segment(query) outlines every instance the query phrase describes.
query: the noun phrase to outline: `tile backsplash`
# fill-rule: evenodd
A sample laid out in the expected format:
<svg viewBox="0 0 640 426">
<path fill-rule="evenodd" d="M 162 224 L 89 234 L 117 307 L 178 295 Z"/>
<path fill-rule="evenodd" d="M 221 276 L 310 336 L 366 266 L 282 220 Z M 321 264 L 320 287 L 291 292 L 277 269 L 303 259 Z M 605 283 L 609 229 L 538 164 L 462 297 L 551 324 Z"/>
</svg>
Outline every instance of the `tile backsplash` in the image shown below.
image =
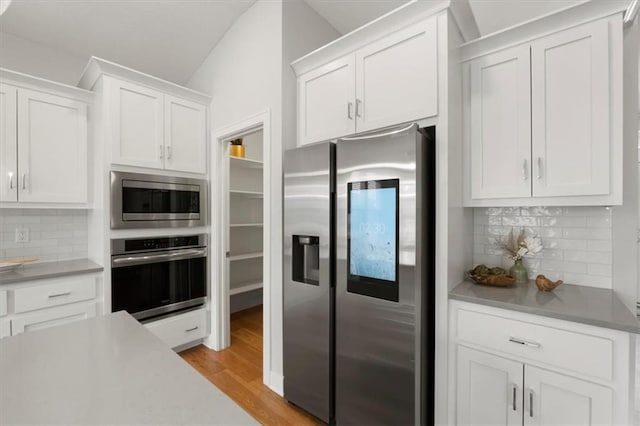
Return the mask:
<svg viewBox="0 0 640 426">
<path fill-rule="evenodd" d="M 502 252 L 494 243 L 494 239 L 506 234 L 512 229 L 517 233 L 523 228 L 528 235 L 537 235 L 541 238 L 544 250 L 536 255 L 525 258 L 525 263 L 529 271 L 529 276 L 531 280 L 538 274 L 543 274 L 554 280 L 561 279 L 568 283 L 603 288 L 612 288 L 612 213 L 610 207 L 515 207 L 511 208 L 474 208 L 473 265 L 482 263 L 491 266 L 499 265 L 508 270 L 514 262 L 505 257 Z"/>
<path fill-rule="evenodd" d="M 86 258 L 88 250 L 87 223 L 87 210 L 46 209 L 0 209 L 0 259 L 20 257 L 35 257 L 42 261 L 51 261 L 81 258 Z M 29 241 L 24 243 L 15 243 L 15 228 L 27 228 L 29 232 Z"/>
</svg>

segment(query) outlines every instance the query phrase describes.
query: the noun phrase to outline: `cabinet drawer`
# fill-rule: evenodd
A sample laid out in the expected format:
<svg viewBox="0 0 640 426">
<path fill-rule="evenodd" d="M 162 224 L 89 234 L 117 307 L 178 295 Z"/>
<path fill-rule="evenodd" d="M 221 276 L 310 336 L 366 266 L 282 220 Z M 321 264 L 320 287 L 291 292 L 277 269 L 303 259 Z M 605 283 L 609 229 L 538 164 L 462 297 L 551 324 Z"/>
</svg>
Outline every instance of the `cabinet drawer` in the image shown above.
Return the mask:
<svg viewBox="0 0 640 426">
<path fill-rule="evenodd" d="M 174 348 L 196 340 L 204 338 L 207 334 L 206 313 L 206 309 L 201 309 L 194 311 L 145 324 L 148 330 L 165 342 L 169 347 Z"/>
<path fill-rule="evenodd" d="M 17 316 L 11 320 L 11 334 L 15 335 L 23 333 L 51 327 L 81 320 L 91 318 L 96 316 L 96 303 L 85 303 L 75 304 L 54 308 Z"/>
<path fill-rule="evenodd" d="M 35 282 L 33 286 L 14 290 L 14 313 L 26 312 L 80 301 L 94 299 L 96 296 L 96 280 L 94 276 L 78 276 L 74 277 L 67 277 L 58 279 Z"/>
<path fill-rule="evenodd" d="M 7 314 L 7 292 L 5 291 L 0 291 L 0 316 L 3 316 Z"/>
<path fill-rule="evenodd" d="M 518 359 L 535 361 L 557 367 L 565 371 L 570 371 L 607 380 L 613 380 L 614 341 L 603 337 L 581 333 L 561 328 L 554 328 L 533 323 L 509 319 L 462 308 L 457 311 L 457 337 L 460 342 L 467 342 L 519 357 Z"/>
<path fill-rule="evenodd" d="M 0 339 L 11 335 L 10 323 L 8 319 L 0 319 Z"/>
</svg>

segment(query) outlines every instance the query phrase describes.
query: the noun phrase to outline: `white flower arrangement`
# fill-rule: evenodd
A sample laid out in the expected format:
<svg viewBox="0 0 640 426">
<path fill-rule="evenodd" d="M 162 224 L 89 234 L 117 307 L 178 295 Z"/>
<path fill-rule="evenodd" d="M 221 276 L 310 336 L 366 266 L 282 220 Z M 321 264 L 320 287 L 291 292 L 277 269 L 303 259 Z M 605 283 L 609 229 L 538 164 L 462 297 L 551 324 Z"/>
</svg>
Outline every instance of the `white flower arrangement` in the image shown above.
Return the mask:
<svg viewBox="0 0 640 426">
<path fill-rule="evenodd" d="M 509 232 L 510 233 L 495 241 L 496 245 L 501 248 L 507 257 L 515 261 L 521 260 L 528 255 L 534 255 L 542 251 L 543 248 L 541 240 L 538 236 L 527 236 L 523 228 L 516 239 L 513 229 Z"/>
</svg>

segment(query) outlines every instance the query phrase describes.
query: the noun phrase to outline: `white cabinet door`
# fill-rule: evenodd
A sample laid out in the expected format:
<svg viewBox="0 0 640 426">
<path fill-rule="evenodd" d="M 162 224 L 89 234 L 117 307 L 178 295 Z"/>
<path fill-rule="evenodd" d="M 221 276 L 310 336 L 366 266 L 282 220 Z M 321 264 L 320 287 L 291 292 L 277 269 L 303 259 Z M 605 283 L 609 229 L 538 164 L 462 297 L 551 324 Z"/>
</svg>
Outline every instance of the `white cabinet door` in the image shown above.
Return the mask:
<svg viewBox="0 0 640 426">
<path fill-rule="evenodd" d="M 534 163 L 533 197 L 560 196 L 604 195 L 610 194 L 610 108 L 609 41 L 607 20 L 601 20 L 557 33 L 533 42 L 531 62 L 532 86 L 532 154 Z"/>
<path fill-rule="evenodd" d="M 357 131 L 361 132 L 409 121 L 437 115 L 438 111 L 437 34 L 436 18 L 432 18 L 397 32 L 365 47 L 356 52 L 356 89 Z"/>
<path fill-rule="evenodd" d="M 579 425 L 583 426 L 598 425 L 614 425 L 613 410 L 613 391 L 606 387 L 526 365 L 525 370 L 525 380 L 526 386 L 524 402 L 525 404 L 524 425 L 554 426 L 559 425 Z"/>
<path fill-rule="evenodd" d="M 472 61 L 464 74 L 471 102 L 466 112 L 469 116 L 470 128 L 469 134 L 471 199 L 531 197 L 531 151 L 530 82 L 530 51 L 528 45 L 516 47 L 481 57 Z"/>
<path fill-rule="evenodd" d="M 164 137 L 165 153 L 165 168 L 169 170 L 206 174 L 206 107 L 199 104 L 165 94 L 165 111 L 164 115 L 165 125 Z"/>
<path fill-rule="evenodd" d="M 4 84 L 0 84 L 0 202 L 16 202 L 18 197 L 17 186 L 17 117 L 16 113 L 17 103 L 17 88 Z"/>
<path fill-rule="evenodd" d="M 96 303 L 90 303 L 88 304 L 73 304 L 65 306 L 43 310 L 28 314 L 24 314 L 16 316 L 11 319 L 11 332 L 13 336 L 22 333 L 51 327 L 81 320 L 91 318 L 96 316 Z"/>
<path fill-rule="evenodd" d="M 458 425 L 489 425 L 493 426 L 512 425 L 521 425 L 523 412 L 522 401 L 523 379 L 523 364 L 458 345 L 457 374 L 457 405 L 456 409 Z"/>
<path fill-rule="evenodd" d="M 112 131 L 112 162 L 118 164 L 154 168 L 163 168 L 164 164 L 163 107 L 163 95 L 159 92 L 130 83 L 117 80 L 111 80 L 111 109 Z"/>
<path fill-rule="evenodd" d="M 355 86 L 354 55 L 348 55 L 298 77 L 298 101 L 299 145 L 330 139 L 355 133 Z"/>
<path fill-rule="evenodd" d="M 11 335 L 11 331 L 10 324 L 9 320 L 5 319 L 0 319 L 0 339 L 4 337 L 7 337 Z"/>
<path fill-rule="evenodd" d="M 87 202 L 87 104 L 66 98 L 29 90 L 18 89 L 18 145 L 19 201 L 26 202 L 83 203 Z"/>
</svg>

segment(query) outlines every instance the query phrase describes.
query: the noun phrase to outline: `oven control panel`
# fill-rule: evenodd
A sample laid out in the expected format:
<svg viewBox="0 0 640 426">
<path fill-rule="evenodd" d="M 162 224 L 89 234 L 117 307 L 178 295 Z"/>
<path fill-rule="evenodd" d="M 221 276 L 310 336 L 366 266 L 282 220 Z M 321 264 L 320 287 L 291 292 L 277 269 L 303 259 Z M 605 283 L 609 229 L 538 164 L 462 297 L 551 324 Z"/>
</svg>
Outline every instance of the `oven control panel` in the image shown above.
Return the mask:
<svg viewBox="0 0 640 426">
<path fill-rule="evenodd" d="M 148 251 L 175 249 L 205 246 L 205 235 L 200 234 L 197 235 L 161 237 L 124 239 L 115 239 L 111 241 L 112 251 L 112 255 Z"/>
</svg>

